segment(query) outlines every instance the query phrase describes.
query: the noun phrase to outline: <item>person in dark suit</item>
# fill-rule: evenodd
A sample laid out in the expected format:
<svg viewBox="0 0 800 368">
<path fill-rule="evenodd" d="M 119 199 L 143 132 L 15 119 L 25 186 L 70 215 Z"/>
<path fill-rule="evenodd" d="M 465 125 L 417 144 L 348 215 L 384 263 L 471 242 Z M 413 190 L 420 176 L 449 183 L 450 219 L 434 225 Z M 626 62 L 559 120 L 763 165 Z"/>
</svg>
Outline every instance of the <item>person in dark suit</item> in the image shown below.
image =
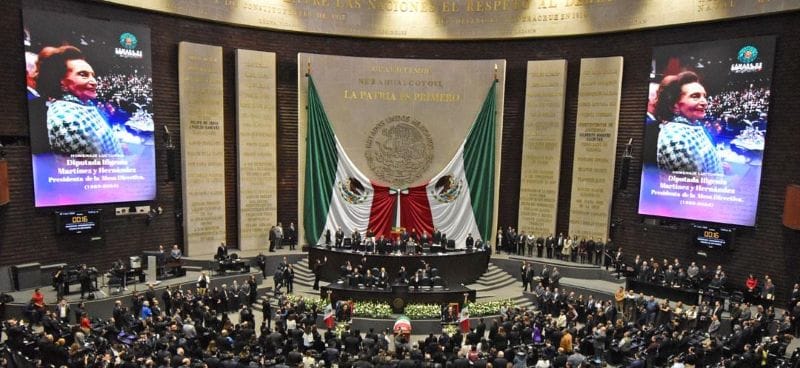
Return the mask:
<svg viewBox="0 0 800 368">
<path fill-rule="evenodd" d="M 324 261 L 319 259 L 317 259 L 313 269 L 314 273 L 314 279 L 313 290 L 319 290 L 319 282 L 322 269 L 327 263 L 327 257 L 324 257 Z"/>
<path fill-rule="evenodd" d="M 466 249 L 471 250 L 473 250 L 472 249 L 474 245 L 474 238 L 473 238 L 471 233 L 469 233 L 465 241 Z"/>
<path fill-rule="evenodd" d="M 403 284 L 407 284 L 408 282 L 408 274 L 406 270 L 405 266 L 401 266 L 400 270 L 398 272 L 397 278 L 397 282 Z"/>
<path fill-rule="evenodd" d="M 531 267 L 531 266 L 528 261 L 524 261 L 521 266 L 520 273 L 520 275 L 523 287 L 523 291 L 528 291 L 529 281 L 530 283 L 529 275 L 529 271 Z"/>
<path fill-rule="evenodd" d="M 545 247 L 547 258 L 553 258 L 553 252 L 555 244 L 555 237 L 554 239 L 552 232 L 545 240 Z"/>
<path fill-rule="evenodd" d="M 79 273 L 79 277 L 81 292 L 81 299 L 85 299 L 85 294 L 92 292 L 91 277 L 88 268 L 86 264 L 82 264 Z"/>
<path fill-rule="evenodd" d="M 340 226 L 336 231 L 335 234 L 335 245 L 334 243 L 335 248 L 340 248 L 343 246 L 344 232 L 341 228 Z"/>
<path fill-rule="evenodd" d="M 289 226 L 286 230 L 284 235 L 284 239 L 289 243 L 290 250 L 295 250 L 295 246 L 297 245 L 297 234 L 293 221 L 292 223 L 291 221 Z"/>
<path fill-rule="evenodd" d="M 418 289 L 421 284 L 422 284 L 423 276 L 421 271 L 418 271 L 412 278 L 409 282 L 411 286 L 415 288 L 416 289 Z"/>
<path fill-rule="evenodd" d="M 272 308 L 271 303 L 268 296 L 262 299 L 262 305 L 263 321 L 267 326 L 268 329 L 271 329 L 272 315 Z"/>
<path fill-rule="evenodd" d="M 330 229 L 326 229 L 325 233 L 324 234 L 325 247 L 328 248 L 330 248 L 331 244 L 331 233 Z"/>
<path fill-rule="evenodd" d="M 225 242 L 221 242 L 217 249 L 216 256 L 215 254 L 215 259 L 220 260 L 224 260 L 228 258 L 228 250 L 227 246 Z"/>
<path fill-rule="evenodd" d="M 442 244 L 442 234 L 438 229 L 434 228 L 434 231 L 432 235 L 432 242 L 437 245 Z"/>
<path fill-rule="evenodd" d="M 420 237 L 419 242 L 421 246 L 429 246 L 430 240 L 430 235 L 426 232 L 428 231 L 423 230 L 422 234 Z"/>
<path fill-rule="evenodd" d="M 360 232 L 358 230 L 354 228 L 352 232 L 351 233 L 351 241 L 353 249 L 361 249 L 362 241 Z"/>
<path fill-rule="evenodd" d="M 389 253 L 390 251 L 391 240 L 387 238 L 384 237 L 384 235 L 381 235 L 378 240 L 376 245 L 378 253 L 383 253 L 381 254 Z"/>
</svg>

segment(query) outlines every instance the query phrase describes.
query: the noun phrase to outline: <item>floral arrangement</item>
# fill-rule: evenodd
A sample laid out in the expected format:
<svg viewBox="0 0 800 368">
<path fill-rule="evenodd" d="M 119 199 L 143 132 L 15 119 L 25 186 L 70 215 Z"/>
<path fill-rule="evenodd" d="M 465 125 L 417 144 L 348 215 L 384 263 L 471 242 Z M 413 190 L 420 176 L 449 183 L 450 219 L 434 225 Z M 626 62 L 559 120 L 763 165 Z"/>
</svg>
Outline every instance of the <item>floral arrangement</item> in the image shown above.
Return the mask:
<svg viewBox="0 0 800 368">
<path fill-rule="evenodd" d="M 334 331 L 335 336 L 337 336 L 341 337 L 342 333 L 347 330 L 347 324 L 349 323 L 343 322 L 338 322 L 334 327 Z"/>
<path fill-rule="evenodd" d="M 305 303 L 307 308 L 313 308 L 315 305 L 320 312 L 330 303 L 327 299 L 323 299 L 316 297 L 302 297 Z M 293 304 L 297 303 L 301 297 L 297 295 L 291 294 L 287 294 L 285 297 L 287 301 Z"/>
<path fill-rule="evenodd" d="M 356 317 L 379 319 L 391 319 L 393 315 L 392 309 L 389 304 L 384 302 L 364 301 L 358 301 L 354 303 L 353 315 Z M 470 317 L 476 317 L 496 315 L 500 314 L 505 308 L 509 308 L 513 306 L 513 302 L 509 299 L 472 303 L 467 304 Z M 405 307 L 404 314 L 412 320 L 437 319 L 441 318 L 441 306 L 436 304 L 410 304 Z M 330 302 L 326 299 L 311 297 L 303 297 L 306 306 L 310 308 L 316 305 L 318 310 L 322 311 Z M 290 294 L 285 296 L 286 300 L 294 304 L 299 301 L 300 296 Z M 337 329 L 344 327 L 337 325 Z M 450 328 L 445 325 L 445 329 Z M 457 328 L 453 326 L 452 329 Z"/>
<path fill-rule="evenodd" d="M 405 307 L 404 314 L 413 320 L 416 319 L 439 319 L 441 316 L 441 306 L 434 304 L 410 304 Z"/>
<path fill-rule="evenodd" d="M 458 330 L 458 325 L 454 324 L 447 324 L 442 326 L 442 333 L 447 335 L 449 336 L 453 336 Z"/>
<path fill-rule="evenodd" d="M 392 315 L 392 309 L 388 304 L 379 302 L 356 302 L 355 305 L 354 316 L 367 318 L 382 319 L 389 319 Z"/>
<path fill-rule="evenodd" d="M 501 310 L 505 307 L 507 308 L 513 305 L 510 299 L 502 299 L 504 300 L 489 301 L 485 302 L 469 303 L 467 305 L 469 312 L 470 317 L 475 317 L 495 315 L 501 314 Z"/>
</svg>

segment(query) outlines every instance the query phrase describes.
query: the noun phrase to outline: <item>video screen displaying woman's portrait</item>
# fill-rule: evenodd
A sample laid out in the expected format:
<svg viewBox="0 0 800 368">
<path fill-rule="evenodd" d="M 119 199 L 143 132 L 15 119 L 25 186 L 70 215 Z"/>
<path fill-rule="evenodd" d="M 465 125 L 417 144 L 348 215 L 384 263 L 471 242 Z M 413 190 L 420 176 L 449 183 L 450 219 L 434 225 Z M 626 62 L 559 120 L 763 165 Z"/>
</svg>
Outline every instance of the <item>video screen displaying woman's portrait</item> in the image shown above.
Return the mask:
<svg viewBox="0 0 800 368">
<path fill-rule="evenodd" d="M 155 198 L 155 156 L 150 34 L 149 28 L 143 26 L 26 9 L 23 13 L 26 87 L 27 91 L 36 207 L 43 207 L 150 200 Z"/>
<path fill-rule="evenodd" d="M 772 77 L 775 37 L 750 38 L 665 46 L 654 49 L 651 70 L 644 139 L 642 180 L 640 192 L 639 214 L 748 226 L 755 225 L 758 197 L 768 125 L 771 81 Z"/>
</svg>

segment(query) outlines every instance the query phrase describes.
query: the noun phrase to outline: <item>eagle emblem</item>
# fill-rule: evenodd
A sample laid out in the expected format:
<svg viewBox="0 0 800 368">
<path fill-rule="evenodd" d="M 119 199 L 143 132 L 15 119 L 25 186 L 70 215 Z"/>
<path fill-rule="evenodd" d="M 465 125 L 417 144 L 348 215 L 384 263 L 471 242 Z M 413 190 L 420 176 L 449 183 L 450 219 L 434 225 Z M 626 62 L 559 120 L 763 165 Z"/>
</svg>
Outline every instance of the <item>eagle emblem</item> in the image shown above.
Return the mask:
<svg viewBox="0 0 800 368">
<path fill-rule="evenodd" d="M 460 179 L 456 179 L 453 175 L 445 175 L 437 180 L 431 193 L 433 198 L 442 203 L 450 203 L 456 200 L 461 193 L 463 185 L 462 181 Z"/>
<path fill-rule="evenodd" d="M 336 184 L 340 195 L 344 201 L 354 205 L 364 203 L 367 199 L 367 191 L 363 184 L 357 179 L 352 177 L 346 178 L 348 179 L 341 180 Z"/>
</svg>

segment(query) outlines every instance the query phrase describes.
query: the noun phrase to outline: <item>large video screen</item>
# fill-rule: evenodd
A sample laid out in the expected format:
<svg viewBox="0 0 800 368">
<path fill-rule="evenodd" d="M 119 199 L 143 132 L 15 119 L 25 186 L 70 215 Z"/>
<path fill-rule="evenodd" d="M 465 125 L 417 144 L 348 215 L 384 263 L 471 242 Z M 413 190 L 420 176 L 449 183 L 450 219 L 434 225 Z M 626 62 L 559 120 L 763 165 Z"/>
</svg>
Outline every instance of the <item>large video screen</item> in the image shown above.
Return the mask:
<svg viewBox="0 0 800 368">
<path fill-rule="evenodd" d="M 149 28 L 143 26 L 26 9 L 23 11 L 25 54 L 25 70 L 29 112 L 35 206 L 41 207 L 152 200 L 156 196 L 155 173 L 155 156 L 150 35 Z"/>
<path fill-rule="evenodd" d="M 648 106 L 645 121 L 645 137 L 639 207 L 639 214 L 748 226 L 755 224 L 759 191 L 768 124 L 771 82 L 774 60 L 775 36 L 665 46 L 654 49 L 650 79 Z"/>
</svg>

